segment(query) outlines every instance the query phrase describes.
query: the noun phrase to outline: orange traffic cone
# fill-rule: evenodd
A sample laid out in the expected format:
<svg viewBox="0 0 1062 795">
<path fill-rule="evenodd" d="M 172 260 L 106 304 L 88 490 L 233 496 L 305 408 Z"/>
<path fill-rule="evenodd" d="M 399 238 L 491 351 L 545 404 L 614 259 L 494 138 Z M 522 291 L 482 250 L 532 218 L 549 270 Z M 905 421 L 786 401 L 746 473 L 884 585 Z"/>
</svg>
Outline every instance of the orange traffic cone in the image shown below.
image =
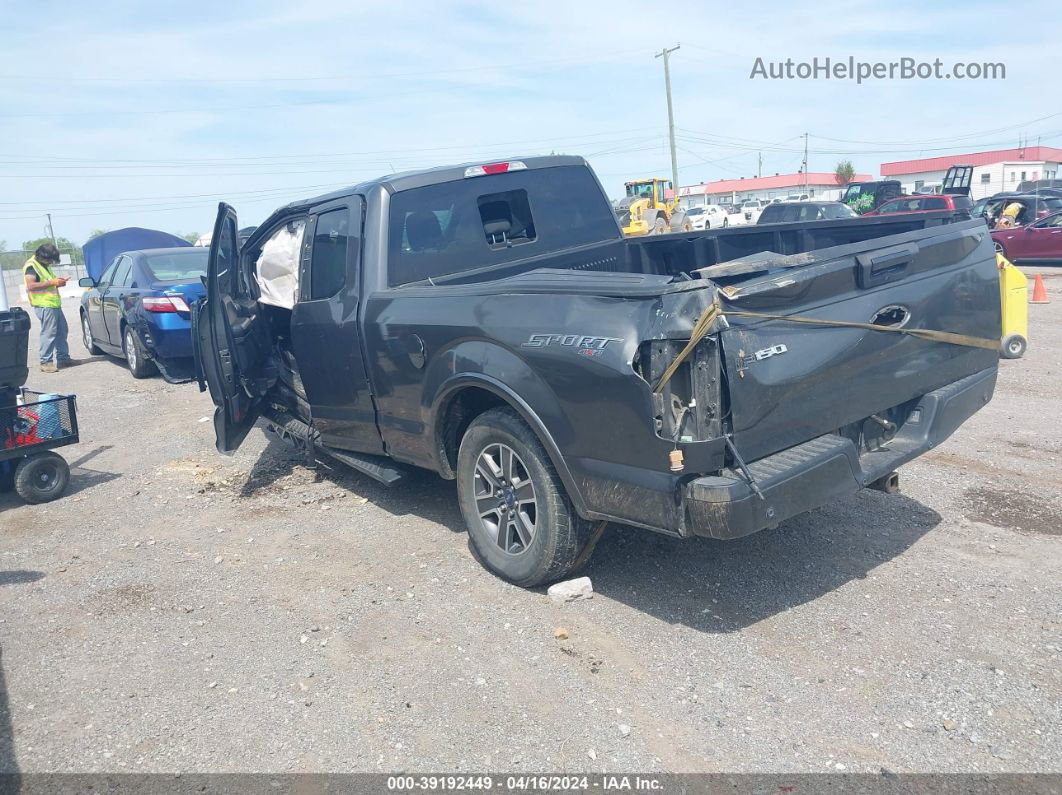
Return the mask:
<svg viewBox="0 0 1062 795">
<path fill-rule="evenodd" d="M 1029 303 L 1038 304 L 1047 304 L 1049 301 L 1041 274 L 1036 274 L 1035 276 L 1033 292 Z"/>
</svg>

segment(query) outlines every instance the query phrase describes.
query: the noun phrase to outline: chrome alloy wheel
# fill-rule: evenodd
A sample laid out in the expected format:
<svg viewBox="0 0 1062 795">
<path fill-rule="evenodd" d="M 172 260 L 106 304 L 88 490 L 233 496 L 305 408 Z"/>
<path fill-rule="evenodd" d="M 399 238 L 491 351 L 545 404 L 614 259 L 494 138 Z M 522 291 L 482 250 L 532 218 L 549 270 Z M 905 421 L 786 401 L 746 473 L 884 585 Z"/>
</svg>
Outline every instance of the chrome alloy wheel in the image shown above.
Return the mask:
<svg viewBox="0 0 1062 795">
<path fill-rule="evenodd" d="M 538 512 L 535 487 L 525 464 L 511 448 L 503 444 L 496 443 L 486 446 L 477 459 L 474 483 L 474 494 L 481 523 L 486 532 L 505 553 L 516 555 L 525 552 L 534 540 Z"/>
</svg>

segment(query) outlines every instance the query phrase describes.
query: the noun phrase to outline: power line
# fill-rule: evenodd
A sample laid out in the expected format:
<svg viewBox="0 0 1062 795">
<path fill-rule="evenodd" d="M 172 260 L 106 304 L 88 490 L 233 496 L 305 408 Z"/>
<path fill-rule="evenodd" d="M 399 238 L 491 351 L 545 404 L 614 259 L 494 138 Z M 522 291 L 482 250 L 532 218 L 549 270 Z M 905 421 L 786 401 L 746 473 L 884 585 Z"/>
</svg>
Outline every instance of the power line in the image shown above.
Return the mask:
<svg viewBox="0 0 1062 795">
<path fill-rule="evenodd" d="M 656 126 L 604 131 L 577 135 L 570 135 L 503 141 L 488 143 L 465 143 L 457 145 L 439 146 L 422 146 L 392 149 L 321 153 L 302 153 L 273 155 L 239 156 L 221 158 L 163 159 L 139 159 L 127 158 L 109 159 L 87 158 L 72 158 L 32 155 L 13 155 L 19 157 L 34 158 L 34 162 L 51 162 L 55 161 L 78 162 L 142 163 L 153 165 L 159 163 L 226 163 L 236 161 L 252 161 L 314 157 L 327 158 L 372 155 L 388 156 L 405 153 L 415 153 L 458 150 L 465 151 L 506 146 L 541 144 L 556 144 L 602 137 L 612 140 L 613 136 L 657 130 Z"/>
<path fill-rule="evenodd" d="M 24 75 L 0 75 L 2 81 L 26 82 L 117 83 L 134 85 L 143 84 L 221 84 L 331 82 L 344 81 L 369 81 L 457 74 L 482 71 L 553 66 L 589 65 L 631 56 L 645 51 L 641 48 L 635 49 L 547 59 L 540 59 L 503 63 L 487 63 L 474 66 L 403 72 L 308 76 L 192 78 L 143 78 L 84 76 L 49 76 L 36 74 Z"/>
</svg>

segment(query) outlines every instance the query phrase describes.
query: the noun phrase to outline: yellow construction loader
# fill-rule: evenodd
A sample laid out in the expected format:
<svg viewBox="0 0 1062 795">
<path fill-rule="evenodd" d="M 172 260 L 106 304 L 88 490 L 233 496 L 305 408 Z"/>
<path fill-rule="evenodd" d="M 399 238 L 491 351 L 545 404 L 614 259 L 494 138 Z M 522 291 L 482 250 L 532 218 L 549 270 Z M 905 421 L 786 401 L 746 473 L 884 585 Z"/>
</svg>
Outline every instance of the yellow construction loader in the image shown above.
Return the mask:
<svg viewBox="0 0 1062 795">
<path fill-rule="evenodd" d="M 690 222 L 686 218 L 684 209 L 679 206 L 678 198 L 673 190 L 671 181 L 663 178 L 651 178 L 624 183 L 626 196 L 615 203 L 615 211 L 624 236 L 652 235 L 691 230 Z"/>
</svg>

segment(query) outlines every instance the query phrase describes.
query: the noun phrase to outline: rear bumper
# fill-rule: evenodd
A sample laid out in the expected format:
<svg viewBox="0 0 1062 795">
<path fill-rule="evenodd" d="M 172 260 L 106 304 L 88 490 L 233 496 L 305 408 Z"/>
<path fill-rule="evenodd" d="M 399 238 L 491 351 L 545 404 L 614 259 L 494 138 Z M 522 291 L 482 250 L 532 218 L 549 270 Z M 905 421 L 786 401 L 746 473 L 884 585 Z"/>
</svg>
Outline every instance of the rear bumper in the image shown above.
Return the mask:
<svg viewBox="0 0 1062 795">
<path fill-rule="evenodd" d="M 181 358 L 193 356 L 190 318 L 179 313 L 157 313 L 157 317 L 146 319 L 137 328 L 141 341 L 152 355 L 164 358 Z"/>
<path fill-rule="evenodd" d="M 992 398 L 998 369 L 993 367 L 924 395 L 905 423 L 883 449 L 861 452 L 849 438 L 828 434 L 774 454 L 748 465 L 764 499 L 760 499 L 741 473 L 727 470 L 718 476 L 699 477 L 685 485 L 686 529 L 692 534 L 721 539 L 737 538 L 771 526 L 801 513 L 857 491 L 945 440 L 964 422 Z"/>
</svg>

